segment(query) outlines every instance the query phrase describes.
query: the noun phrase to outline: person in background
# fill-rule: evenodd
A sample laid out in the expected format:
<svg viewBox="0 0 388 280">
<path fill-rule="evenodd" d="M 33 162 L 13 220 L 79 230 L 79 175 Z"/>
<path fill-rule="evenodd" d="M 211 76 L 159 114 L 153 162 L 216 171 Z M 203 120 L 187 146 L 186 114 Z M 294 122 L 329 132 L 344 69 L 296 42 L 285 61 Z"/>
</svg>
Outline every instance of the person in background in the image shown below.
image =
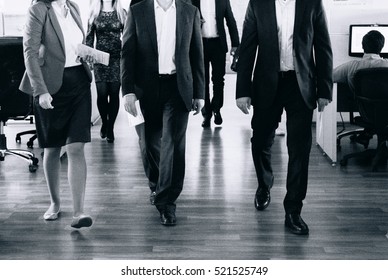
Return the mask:
<svg viewBox="0 0 388 280">
<path fill-rule="evenodd" d="M 144 126 L 144 137 L 146 153 L 148 162 L 151 166 L 152 177 L 157 178 L 156 193 L 154 203 L 160 214 L 161 224 L 165 226 L 176 226 L 176 201 L 183 188 L 185 169 L 186 130 L 188 122 L 189 112 L 193 109 L 197 115 L 202 108 L 205 89 L 204 78 L 203 52 L 200 25 L 200 18 L 198 9 L 182 0 L 144 0 L 130 7 L 123 35 L 121 66 L 122 88 L 125 110 L 136 117 L 137 113 L 135 102 L 139 100 L 145 121 Z"/>
<path fill-rule="evenodd" d="M 192 0 L 192 3 L 201 11 L 202 27 L 202 33 L 204 53 L 205 77 L 205 105 L 202 111 L 203 118 L 202 127 L 210 127 L 211 119 L 214 113 L 214 124 L 221 125 L 223 121 L 220 111 L 223 105 L 224 99 L 224 82 L 226 59 L 226 55 L 228 48 L 224 22 L 227 24 L 232 46 L 230 52 L 233 55 L 239 45 L 239 36 L 236 23 L 229 0 Z M 213 96 L 211 99 L 209 86 L 210 80 L 210 64 L 212 70 L 211 77 L 213 88 Z"/>
<path fill-rule="evenodd" d="M 120 0 L 91 0 L 90 6 L 91 10 L 86 40 L 86 44 L 93 48 L 95 44 L 96 49 L 106 52 L 110 54 L 109 65 L 98 64 L 94 64 L 94 72 L 97 91 L 97 105 L 101 118 L 102 123 L 100 131 L 100 135 L 102 139 L 106 138 L 108 143 L 113 143 L 115 139 L 114 134 L 114 125 L 118 114 L 120 101 L 119 96 L 120 88 L 121 84 L 120 79 L 120 63 L 121 41 L 121 36 L 124 26 L 126 15 L 125 10 L 121 7 Z"/>
<path fill-rule="evenodd" d="M 307 190 L 309 157 L 312 141 L 312 134 L 311 130 L 313 110 L 318 105 L 318 110 L 322 111 L 332 98 L 332 52 L 324 8 L 321 0 L 250 0 L 245 17 L 237 67 L 236 106 L 247 115 L 252 104 L 254 109 L 251 124 L 253 131 L 252 142 L 252 154 L 258 181 L 258 186 L 254 201 L 256 209 L 261 211 L 268 207 L 271 199 L 270 190 L 273 185 L 274 179 L 271 163 L 271 148 L 274 141 L 274 135 L 284 108 L 287 115 L 287 145 L 289 158 L 286 187 L 287 191 L 283 204 L 285 209 L 285 226 L 292 234 L 305 235 L 309 233 L 309 228 L 300 215 Z"/>
<path fill-rule="evenodd" d="M 380 54 L 384 46 L 385 42 L 385 38 L 380 32 L 376 30 L 372 30 L 362 37 L 362 45 L 364 52 L 364 54 L 361 60 L 353 60 L 336 67 L 333 71 L 333 81 L 337 83 L 347 83 L 350 89 L 354 92 L 354 76 L 357 71 L 361 69 L 369 68 L 384 67 L 388 67 L 388 60 L 381 57 Z"/>
<path fill-rule="evenodd" d="M 364 52 L 364 54 L 361 60 L 353 60 L 336 67 L 333 71 L 333 81 L 336 83 L 346 83 L 349 87 L 354 94 L 354 76 L 357 71 L 361 69 L 369 68 L 388 67 L 388 60 L 381 57 L 380 54 L 384 46 L 385 42 L 385 38 L 380 32 L 376 30 L 372 30 L 362 37 L 362 45 Z M 373 133 L 366 128 L 364 131 L 356 136 L 354 140 L 360 144 L 367 145 L 373 137 Z"/>
<path fill-rule="evenodd" d="M 87 171 L 84 148 L 86 142 L 90 142 L 91 98 L 90 84 L 92 80 L 91 72 L 86 62 L 93 61 L 92 57 L 80 58 L 77 54 L 77 45 L 85 42 L 85 35 L 83 30 L 78 6 L 73 1 L 59 0 L 38 0 L 29 8 L 23 36 L 24 55 L 26 71 L 21 82 L 20 90 L 34 96 L 34 111 L 36 122 L 36 127 L 39 144 L 44 150 L 43 166 L 51 200 L 51 204 L 43 216 L 46 221 L 55 220 L 59 217 L 61 209 L 60 192 L 60 157 L 61 147 L 66 146 L 68 161 L 68 180 L 71 188 L 73 201 L 73 219 L 71 225 L 74 228 L 88 227 L 92 225 L 92 218 L 84 213 L 84 202 Z"/>
</svg>

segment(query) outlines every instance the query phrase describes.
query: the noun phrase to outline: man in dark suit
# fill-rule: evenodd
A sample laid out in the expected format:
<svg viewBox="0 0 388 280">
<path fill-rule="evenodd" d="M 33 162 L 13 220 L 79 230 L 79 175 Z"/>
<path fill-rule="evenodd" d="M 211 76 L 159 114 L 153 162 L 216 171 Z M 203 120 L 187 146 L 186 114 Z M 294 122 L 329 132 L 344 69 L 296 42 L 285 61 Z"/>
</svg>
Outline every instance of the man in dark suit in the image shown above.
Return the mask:
<svg viewBox="0 0 388 280">
<path fill-rule="evenodd" d="M 220 111 L 223 105 L 224 97 L 224 82 L 226 59 L 226 55 L 228 48 L 225 28 L 224 23 L 226 20 L 231 40 L 231 54 L 235 52 L 239 44 L 239 36 L 236 23 L 229 0 L 192 0 L 193 5 L 199 8 L 201 12 L 203 45 L 204 49 L 205 76 L 206 78 L 205 105 L 202 110 L 202 114 L 204 118 L 202 125 L 204 127 L 209 127 L 211 119 L 214 113 L 214 122 L 218 125 L 222 124 L 223 120 Z M 210 76 L 209 69 L 211 64 L 212 70 L 211 78 L 213 85 L 213 98 L 210 100 L 210 89 L 209 91 Z"/>
<path fill-rule="evenodd" d="M 189 112 L 193 109 L 197 115 L 203 107 L 204 90 L 204 76 L 203 53 L 200 25 L 199 10 L 182 0 L 144 0 L 129 8 L 128 16 L 123 35 L 121 67 L 122 75 L 122 90 L 124 97 L 125 109 L 132 115 L 137 115 L 135 101 L 139 99 L 145 120 L 145 144 L 148 163 L 145 167 L 148 177 L 156 181 L 156 195 L 154 203 L 160 213 L 161 223 L 167 226 L 176 225 L 175 207 L 175 202 L 182 190 L 185 170 L 185 139 Z"/>
<path fill-rule="evenodd" d="M 289 158 L 287 180 L 287 193 L 283 202 L 286 214 L 285 225 L 292 233 L 302 235 L 310 233 L 308 227 L 300 215 L 307 188 L 309 156 L 312 142 L 311 124 L 313 111 L 318 102 L 318 110 L 322 111 L 332 98 L 332 50 L 322 0 L 250 0 L 245 18 L 237 68 L 236 104 L 246 115 L 252 104 L 254 109 L 251 125 L 253 130 L 252 142 L 252 154 L 258 180 L 258 187 L 255 197 L 255 207 L 259 210 L 263 210 L 270 204 L 270 191 L 274 179 L 271 164 L 271 149 L 274 139 L 274 132 L 278 125 L 284 107 L 287 114 L 287 144 Z"/>
</svg>

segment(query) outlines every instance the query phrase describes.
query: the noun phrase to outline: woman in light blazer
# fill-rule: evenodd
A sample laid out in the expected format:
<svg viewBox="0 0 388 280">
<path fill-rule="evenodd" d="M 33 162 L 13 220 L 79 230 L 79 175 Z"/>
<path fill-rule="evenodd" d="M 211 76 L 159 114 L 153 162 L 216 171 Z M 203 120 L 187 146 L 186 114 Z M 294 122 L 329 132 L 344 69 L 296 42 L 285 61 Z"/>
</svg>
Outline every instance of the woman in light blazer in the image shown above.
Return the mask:
<svg viewBox="0 0 388 280">
<path fill-rule="evenodd" d="M 85 143 L 90 142 L 91 100 L 90 84 L 91 80 L 91 72 L 85 61 L 92 61 L 91 57 L 80 58 L 77 54 L 77 45 L 85 42 L 85 37 L 78 7 L 74 2 L 66 0 L 37 0 L 29 9 L 23 38 L 24 54 L 26 70 L 20 86 L 20 90 L 34 96 L 34 111 L 39 144 L 44 150 L 43 166 L 51 200 L 51 204 L 43 216 L 44 220 L 56 220 L 60 214 L 60 154 L 62 146 L 66 146 L 68 161 L 68 180 L 71 188 L 73 200 L 73 220 L 71 224 L 73 228 L 88 227 L 92 225 L 92 218 L 84 213 L 84 201 L 87 172 L 84 150 Z"/>
</svg>

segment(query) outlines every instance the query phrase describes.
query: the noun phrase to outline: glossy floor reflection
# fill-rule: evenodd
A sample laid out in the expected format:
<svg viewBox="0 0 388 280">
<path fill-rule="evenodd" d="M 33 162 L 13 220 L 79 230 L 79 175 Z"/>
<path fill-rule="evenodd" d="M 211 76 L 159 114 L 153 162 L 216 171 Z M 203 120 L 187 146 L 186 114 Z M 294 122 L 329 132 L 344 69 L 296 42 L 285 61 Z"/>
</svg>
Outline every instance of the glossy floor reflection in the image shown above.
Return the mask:
<svg viewBox="0 0 388 280">
<path fill-rule="evenodd" d="M 250 116 L 245 116 L 234 106 L 234 90 L 235 76 L 227 74 L 223 124 L 206 129 L 201 128 L 202 116 L 191 117 L 187 134 L 186 178 L 183 192 L 177 203 L 178 226 L 170 228 L 160 226 L 157 209 L 149 204 L 149 190 L 143 173 L 135 130 L 127 125 L 125 112 L 121 110 L 117 123 L 115 144 L 110 144 L 99 138 L 99 125 L 92 127 L 92 142 L 86 149 L 88 168 L 86 211 L 94 217 L 94 226 L 90 229 L 74 231 L 69 227 L 72 214 L 70 190 L 66 180 L 67 159 L 63 158 L 62 197 L 62 215 L 58 221 L 46 222 L 41 218 L 49 204 L 49 200 L 41 166 L 36 173 L 29 173 L 25 162 L 11 157 L 0 163 L 0 259 L 388 259 L 388 174 L 386 169 L 377 173 L 369 173 L 368 162 L 354 160 L 346 168 L 332 167 L 317 147 L 313 146 L 311 154 L 309 188 L 302 215 L 310 228 L 310 236 L 295 236 L 284 230 L 284 212 L 282 203 L 285 193 L 287 158 L 285 137 L 277 137 L 273 149 L 273 165 L 275 176 L 271 205 L 263 212 L 255 211 L 253 197 L 257 186 L 250 148 Z M 19 122 L 6 126 L 8 146 L 25 148 L 26 139 L 18 146 L 14 141 L 15 133 L 30 126 Z M 358 148 L 343 139 L 342 152 Z M 40 155 L 40 148 L 34 148 L 35 154 Z"/>
</svg>

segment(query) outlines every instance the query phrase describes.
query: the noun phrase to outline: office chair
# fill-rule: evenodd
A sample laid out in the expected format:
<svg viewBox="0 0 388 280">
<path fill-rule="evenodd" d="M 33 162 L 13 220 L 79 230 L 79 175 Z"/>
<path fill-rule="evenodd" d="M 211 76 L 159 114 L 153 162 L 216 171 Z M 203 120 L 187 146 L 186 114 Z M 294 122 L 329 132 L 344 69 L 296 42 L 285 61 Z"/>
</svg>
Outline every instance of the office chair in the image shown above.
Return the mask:
<svg viewBox="0 0 388 280">
<path fill-rule="evenodd" d="M 32 129 L 34 130 L 27 130 L 16 134 L 15 141 L 20 144 L 21 142 L 21 136 L 25 135 L 32 134 L 32 135 L 26 143 L 28 148 L 33 148 L 33 143 L 37 138 L 37 134 L 36 129 Z M 30 107 L 30 111 L 27 118 L 16 118 L 19 120 L 28 120 L 29 118 L 30 124 L 33 124 L 34 117 L 33 116 L 33 98 L 31 97 Z"/>
<path fill-rule="evenodd" d="M 28 162 L 30 172 L 35 172 L 38 167 L 38 160 L 33 153 L 27 150 L 15 149 L 8 149 L 4 131 L 4 127 L 8 119 L 15 118 L 21 116 L 25 117 L 30 111 L 31 101 L 31 97 L 17 90 L 24 71 L 24 66 L 22 46 L 22 42 L 20 37 L 0 37 L 0 50 L 1 54 L 0 59 L 0 161 L 4 161 L 7 155 L 11 155 L 16 156 Z"/>
<path fill-rule="evenodd" d="M 341 166 L 345 166 L 350 158 L 359 157 L 372 157 L 372 171 L 377 171 L 378 164 L 383 162 L 386 163 L 388 157 L 388 153 L 386 143 L 388 140 L 388 68 L 370 68 L 357 71 L 355 75 L 355 95 L 358 105 L 363 127 L 372 133 L 377 135 L 377 149 L 367 149 L 363 151 L 346 155 L 340 161 Z"/>
</svg>

